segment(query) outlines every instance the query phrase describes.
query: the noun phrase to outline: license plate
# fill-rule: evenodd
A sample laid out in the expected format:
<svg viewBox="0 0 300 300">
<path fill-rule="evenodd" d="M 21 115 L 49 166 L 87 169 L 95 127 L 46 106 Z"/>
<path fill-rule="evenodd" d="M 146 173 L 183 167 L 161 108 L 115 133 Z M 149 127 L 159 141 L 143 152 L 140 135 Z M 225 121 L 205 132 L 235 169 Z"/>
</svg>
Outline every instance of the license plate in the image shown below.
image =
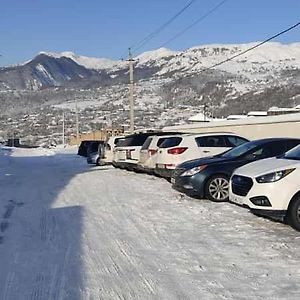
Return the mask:
<svg viewBox="0 0 300 300">
<path fill-rule="evenodd" d="M 163 169 L 165 169 L 165 165 L 163 164 L 157 164 L 157 167 Z"/>
<path fill-rule="evenodd" d="M 235 195 L 231 195 L 230 200 L 231 201 L 239 205 L 243 205 L 244 203 L 244 202 L 243 198 Z"/>
</svg>

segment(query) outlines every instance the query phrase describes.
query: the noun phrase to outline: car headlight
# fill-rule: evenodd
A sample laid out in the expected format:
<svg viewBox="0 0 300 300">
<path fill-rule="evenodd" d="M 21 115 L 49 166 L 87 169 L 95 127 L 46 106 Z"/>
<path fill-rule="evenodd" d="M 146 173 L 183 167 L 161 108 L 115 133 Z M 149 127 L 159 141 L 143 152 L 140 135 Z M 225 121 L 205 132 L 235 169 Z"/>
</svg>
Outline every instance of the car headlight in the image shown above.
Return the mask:
<svg viewBox="0 0 300 300">
<path fill-rule="evenodd" d="M 256 181 L 259 183 L 270 183 L 278 181 L 286 176 L 295 170 L 295 168 L 291 169 L 282 170 L 278 171 L 267 174 L 261 175 L 263 176 L 256 177 Z"/>
<path fill-rule="evenodd" d="M 192 176 L 199 172 L 200 172 L 206 168 L 208 166 L 206 165 L 200 165 L 202 166 L 198 166 L 188 170 L 182 173 L 180 176 Z"/>
</svg>

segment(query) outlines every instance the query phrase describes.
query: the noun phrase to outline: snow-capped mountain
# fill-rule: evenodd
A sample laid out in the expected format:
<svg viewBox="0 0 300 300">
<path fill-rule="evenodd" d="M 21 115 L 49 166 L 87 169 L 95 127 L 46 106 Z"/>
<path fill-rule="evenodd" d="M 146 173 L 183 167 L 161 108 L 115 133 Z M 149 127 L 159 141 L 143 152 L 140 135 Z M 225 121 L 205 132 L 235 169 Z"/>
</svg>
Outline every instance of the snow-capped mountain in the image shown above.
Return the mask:
<svg viewBox="0 0 300 300">
<path fill-rule="evenodd" d="M 232 56 L 238 54 L 255 45 L 256 43 L 236 45 L 207 45 L 190 48 L 183 52 L 173 51 L 164 48 L 143 53 L 135 58 L 135 80 L 144 80 L 150 77 L 179 79 L 200 74 L 204 76 L 213 72 L 223 73 L 230 77 L 234 76 L 240 78 L 229 84 L 238 92 L 244 92 L 251 89 L 259 83 L 264 84 L 272 79 L 281 79 L 280 74 L 286 70 L 300 70 L 300 43 L 285 45 L 278 43 L 268 43 L 231 61 L 218 66 L 211 72 L 203 70 Z M 65 83 L 102 75 L 115 79 L 110 84 L 123 81 L 128 72 L 128 61 L 116 61 L 103 58 L 94 58 L 76 55 L 71 52 L 53 53 L 41 52 L 38 56 L 22 65 L 0 70 L 0 79 L 3 85 L 12 89 L 37 89 L 49 86 L 61 86 Z"/>
<path fill-rule="evenodd" d="M 230 114 L 238 114 L 252 110 L 265 110 L 273 106 L 289 107 L 300 104 L 300 43 L 286 45 L 278 43 L 269 43 L 210 70 L 204 70 L 211 66 L 243 52 L 258 43 L 248 44 L 216 45 L 197 46 L 183 51 L 173 51 L 163 48 L 143 53 L 134 58 L 134 69 L 136 109 L 136 126 L 161 126 L 184 122 L 192 115 L 201 112 L 201 107 L 206 104 L 209 115 L 221 117 Z M 124 60 L 113 60 L 80 56 L 71 52 L 53 53 L 42 52 L 38 54 L 35 58 L 21 65 L 0 69 L 0 109 L 8 114 L 21 113 L 25 110 L 54 105 L 55 109 L 73 110 L 75 99 L 82 112 L 87 131 L 111 123 L 116 126 L 128 123 L 128 62 Z"/>
</svg>

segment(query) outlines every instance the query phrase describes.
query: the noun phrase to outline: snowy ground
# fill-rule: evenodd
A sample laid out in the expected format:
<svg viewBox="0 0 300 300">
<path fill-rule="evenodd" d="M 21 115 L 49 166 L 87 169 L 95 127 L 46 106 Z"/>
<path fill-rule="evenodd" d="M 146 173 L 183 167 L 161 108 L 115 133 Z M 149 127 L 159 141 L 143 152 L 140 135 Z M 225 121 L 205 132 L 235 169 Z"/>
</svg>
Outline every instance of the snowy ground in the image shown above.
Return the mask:
<svg viewBox="0 0 300 300">
<path fill-rule="evenodd" d="M 107 167 L 89 167 L 82 158 L 66 151 L 58 153 L 52 150 L 28 149 L 6 150 L 1 149 L 0 157 L 0 300 L 38 299 L 231 299 L 300 299 L 300 234 L 286 225 L 256 217 L 240 207 L 229 204 L 220 204 L 184 197 L 172 190 L 169 183 L 164 180 L 141 174 L 136 174 Z"/>
</svg>

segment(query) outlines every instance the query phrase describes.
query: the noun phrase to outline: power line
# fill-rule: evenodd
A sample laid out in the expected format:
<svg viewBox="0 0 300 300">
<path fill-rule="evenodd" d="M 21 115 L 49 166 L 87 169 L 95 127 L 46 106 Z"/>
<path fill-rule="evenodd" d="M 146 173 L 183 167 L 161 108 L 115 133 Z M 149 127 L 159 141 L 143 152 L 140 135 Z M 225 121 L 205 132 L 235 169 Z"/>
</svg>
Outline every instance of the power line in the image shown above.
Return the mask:
<svg viewBox="0 0 300 300">
<path fill-rule="evenodd" d="M 214 7 L 191 24 L 181 31 L 168 40 L 159 47 L 159 48 L 163 47 L 176 39 L 182 35 L 196 25 L 205 19 L 214 12 L 226 2 L 229 0 L 223 0 L 220 2 Z"/>
<path fill-rule="evenodd" d="M 284 34 L 300 25 L 300 22 L 299 22 L 294 25 L 272 36 L 262 42 L 258 43 L 258 44 L 247 49 L 238 54 L 235 55 L 227 59 L 213 65 L 200 71 L 201 72 L 203 72 L 211 69 L 221 65 L 238 57 L 259 47 L 273 39 L 283 34 Z"/>
<path fill-rule="evenodd" d="M 152 39 L 157 35 L 169 25 L 177 18 L 194 3 L 197 0 L 191 0 L 181 9 L 173 16 L 166 22 L 156 29 L 156 30 L 149 34 L 144 38 L 137 43 L 129 47 L 135 51 L 136 51 L 143 47 L 144 46 Z"/>
</svg>

